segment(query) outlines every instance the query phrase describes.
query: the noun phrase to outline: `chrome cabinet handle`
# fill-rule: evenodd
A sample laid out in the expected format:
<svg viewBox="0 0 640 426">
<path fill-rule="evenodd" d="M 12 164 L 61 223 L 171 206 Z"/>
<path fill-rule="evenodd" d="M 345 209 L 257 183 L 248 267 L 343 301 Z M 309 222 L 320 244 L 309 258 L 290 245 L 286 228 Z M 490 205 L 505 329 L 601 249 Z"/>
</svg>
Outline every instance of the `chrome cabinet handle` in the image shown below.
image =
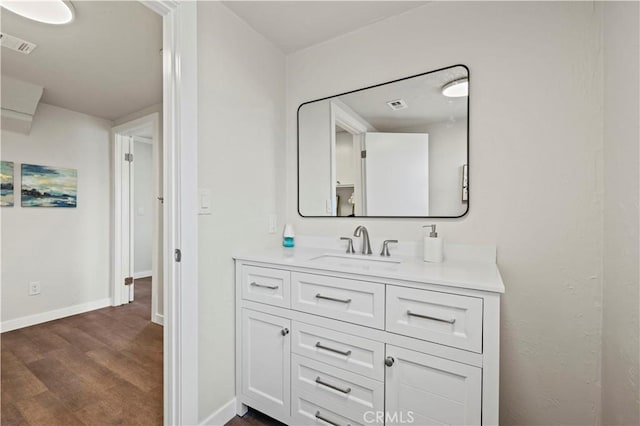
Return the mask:
<svg viewBox="0 0 640 426">
<path fill-rule="evenodd" d="M 344 388 L 324 382 L 318 375 L 315 380 L 316 383 L 335 390 L 345 394 L 347 394 L 351 392 L 351 388 L 350 387 Z"/>
<path fill-rule="evenodd" d="M 334 426 L 343 426 L 339 424 L 326 418 L 321 415 L 320 411 L 316 411 L 315 416 L 318 419 L 330 424 Z M 345 425 L 348 426 L 350 426 L 350 424 Z"/>
<path fill-rule="evenodd" d="M 318 341 L 315 346 L 317 348 L 340 354 L 346 356 L 350 356 L 352 352 L 351 350 L 344 351 L 337 349 L 331 348 L 323 345 Z"/>
<path fill-rule="evenodd" d="M 351 299 L 343 299 L 335 298 L 327 296 L 324 296 L 319 293 L 315 295 L 315 298 L 320 299 L 328 300 L 337 302 L 344 303 L 346 304 L 351 302 L 353 300 Z"/>
<path fill-rule="evenodd" d="M 273 286 L 269 285 L 259 284 L 255 282 L 251 282 L 250 285 L 253 286 L 258 287 L 265 288 L 273 290 L 280 288 L 277 285 Z"/>
<path fill-rule="evenodd" d="M 407 310 L 407 315 L 410 316 L 427 319 L 446 323 L 453 324 L 457 321 L 456 320 L 455 318 L 448 320 L 450 319 L 444 319 L 425 315 L 421 314 L 414 313 L 409 310 Z"/>
<path fill-rule="evenodd" d="M 395 363 L 395 359 L 393 357 L 389 356 L 387 357 L 386 357 L 384 362 L 387 367 L 391 367 Z"/>
<path fill-rule="evenodd" d="M 283 336 L 284 336 L 288 335 L 290 331 L 289 330 L 288 328 L 285 328 L 281 330 L 282 337 Z"/>
</svg>

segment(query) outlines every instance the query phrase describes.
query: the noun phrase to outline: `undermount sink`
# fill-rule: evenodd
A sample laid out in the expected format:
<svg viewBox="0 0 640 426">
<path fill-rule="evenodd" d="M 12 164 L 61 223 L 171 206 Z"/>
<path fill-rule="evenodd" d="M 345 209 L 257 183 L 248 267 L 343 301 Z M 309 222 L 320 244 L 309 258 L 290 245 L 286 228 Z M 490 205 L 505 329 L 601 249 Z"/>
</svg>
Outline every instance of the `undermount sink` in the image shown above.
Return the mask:
<svg viewBox="0 0 640 426">
<path fill-rule="evenodd" d="M 367 270 L 395 270 L 403 262 L 400 260 L 369 256 L 350 254 L 341 255 L 337 254 L 324 254 L 312 258 L 309 260 L 315 263 L 336 267 L 355 268 Z"/>
</svg>

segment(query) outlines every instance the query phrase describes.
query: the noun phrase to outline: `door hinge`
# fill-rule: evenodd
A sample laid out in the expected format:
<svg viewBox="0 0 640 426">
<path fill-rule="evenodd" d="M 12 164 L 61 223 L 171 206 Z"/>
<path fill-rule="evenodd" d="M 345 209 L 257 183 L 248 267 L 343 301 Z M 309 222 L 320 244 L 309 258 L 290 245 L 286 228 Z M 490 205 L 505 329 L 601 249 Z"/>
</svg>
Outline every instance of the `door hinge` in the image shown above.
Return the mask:
<svg viewBox="0 0 640 426">
<path fill-rule="evenodd" d="M 361 158 L 364 159 L 365 159 L 367 155 L 367 151 L 366 150 L 362 150 L 361 153 Z"/>
<path fill-rule="evenodd" d="M 181 250 L 179 249 L 175 249 L 174 256 L 176 262 L 181 262 Z"/>
<path fill-rule="evenodd" d="M 133 162 L 133 154 L 131 153 L 125 153 L 125 155 L 124 157 L 125 161 L 129 162 Z"/>
<path fill-rule="evenodd" d="M 134 281 L 133 277 L 125 277 L 124 282 L 125 285 L 131 285 L 135 282 Z"/>
</svg>

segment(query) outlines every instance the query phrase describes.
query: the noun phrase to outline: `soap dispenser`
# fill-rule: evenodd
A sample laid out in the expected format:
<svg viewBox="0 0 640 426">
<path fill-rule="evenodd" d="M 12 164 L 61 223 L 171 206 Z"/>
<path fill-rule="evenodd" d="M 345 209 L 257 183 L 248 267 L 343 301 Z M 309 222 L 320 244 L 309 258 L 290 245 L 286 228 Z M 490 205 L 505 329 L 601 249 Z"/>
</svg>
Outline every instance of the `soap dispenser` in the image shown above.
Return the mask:
<svg viewBox="0 0 640 426">
<path fill-rule="evenodd" d="M 425 233 L 424 239 L 424 247 L 423 258 L 425 262 L 429 262 L 438 263 L 443 261 L 443 239 L 439 237 L 436 231 L 436 224 L 422 226 L 423 228 L 430 227 L 432 231 Z"/>
<path fill-rule="evenodd" d="M 287 248 L 291 248 L 295 246 L 294 239 L 295 235 L 292 224 L 286 224 L 286 225 L 283 232 L 283 246 Z"/>
</svg>

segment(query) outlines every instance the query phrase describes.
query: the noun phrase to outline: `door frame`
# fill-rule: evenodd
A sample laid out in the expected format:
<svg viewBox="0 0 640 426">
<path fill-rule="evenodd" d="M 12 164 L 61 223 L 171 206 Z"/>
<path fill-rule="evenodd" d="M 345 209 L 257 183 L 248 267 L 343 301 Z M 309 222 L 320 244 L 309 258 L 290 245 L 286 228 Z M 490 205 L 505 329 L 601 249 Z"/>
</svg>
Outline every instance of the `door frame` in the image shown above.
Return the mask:
<svg viewBox="0 0 640 426">
<path fill-rule="evenodd" d="M 353 136 L 354 161 L 353 163 L 356 173 L 360 178 L 360 186 L 354 182 L 354 196 L 356 203 L 356 216 L 361 216 L 366 215 L 366 206 L 365 175 L 364 163 L 358 153 L 359 152 L 366 149 L 365 144 L 365 133 L 371 131 L 377 130 L 368 122 L 340 100 L 336 99 L 330 102 L 330 125 L 331 129 L 330 144 L 330 173 L 331 185 L 330 194 L 332 202 L 332 215 L 337 216 L 336 193 L 336 177 L 337 173 L 336 146 L 336 125 L 342 128 Z"/>
<path fill-rule="evenodd" d="M 114 215 L 112 277 L 112 306 L 120 306 L 123 302 L 122 291 L 122 280 L 123 275 L 121 267 L 124 227 L 120 213 L 122 209 L 123 190 L 122 171 L 125 161 L 123 156 L 122 137 L 127 136 L 143 128 L 152 127 L 152 167 L 154 203 L 153 208 L 152 275 L 152 291 L 151 318 L 152 322 L 163 325 L 164 316 L 158 312 L 158 289 L 164 280 L 160 280 L 159 268 L 162 263 L 162 257 L 160 252 L 159 227 L 161 223 L 161 205 L 156 197 L 162 196 L 162 162 L 159 154 L 160 128 L 160 114 L 156 112 L 122 124 L 112 128 L 113 153 L 114 157 L 113 165 L 114 181 Z M 129 205 L 130 217 L 133 217 L 134 205 Z M 134 232 L 133 220 L 129 228 L 130 233 Z M 133 173 L 130 178 L 130 185 L 133 186 L 134 180 Z M 135 153 L 133 166 L 135 169 Z M 135 257 L 132 252 L 131 259 Z M 133 146 L 130 150 L 133 154 Z M 129 249 L 133 251 L 133 245 Z M 135 144 L 135 135 L 133 139 Z"/>
<path fill-rule="evenodd" d="M 164 423 L 169 425 L 198 424 L 198 282 L 197 187 L 198 109 L 197 84 L 197 3 L 190 1 L 158 0 L 138 0 L 144 5 L 162 16 L 163 20 L 163 263 L 164 326 L 163 330 L 164 372 Z M 181 258 L 174 257 L 177 250 L 181 253 Z"/>
</svg>

